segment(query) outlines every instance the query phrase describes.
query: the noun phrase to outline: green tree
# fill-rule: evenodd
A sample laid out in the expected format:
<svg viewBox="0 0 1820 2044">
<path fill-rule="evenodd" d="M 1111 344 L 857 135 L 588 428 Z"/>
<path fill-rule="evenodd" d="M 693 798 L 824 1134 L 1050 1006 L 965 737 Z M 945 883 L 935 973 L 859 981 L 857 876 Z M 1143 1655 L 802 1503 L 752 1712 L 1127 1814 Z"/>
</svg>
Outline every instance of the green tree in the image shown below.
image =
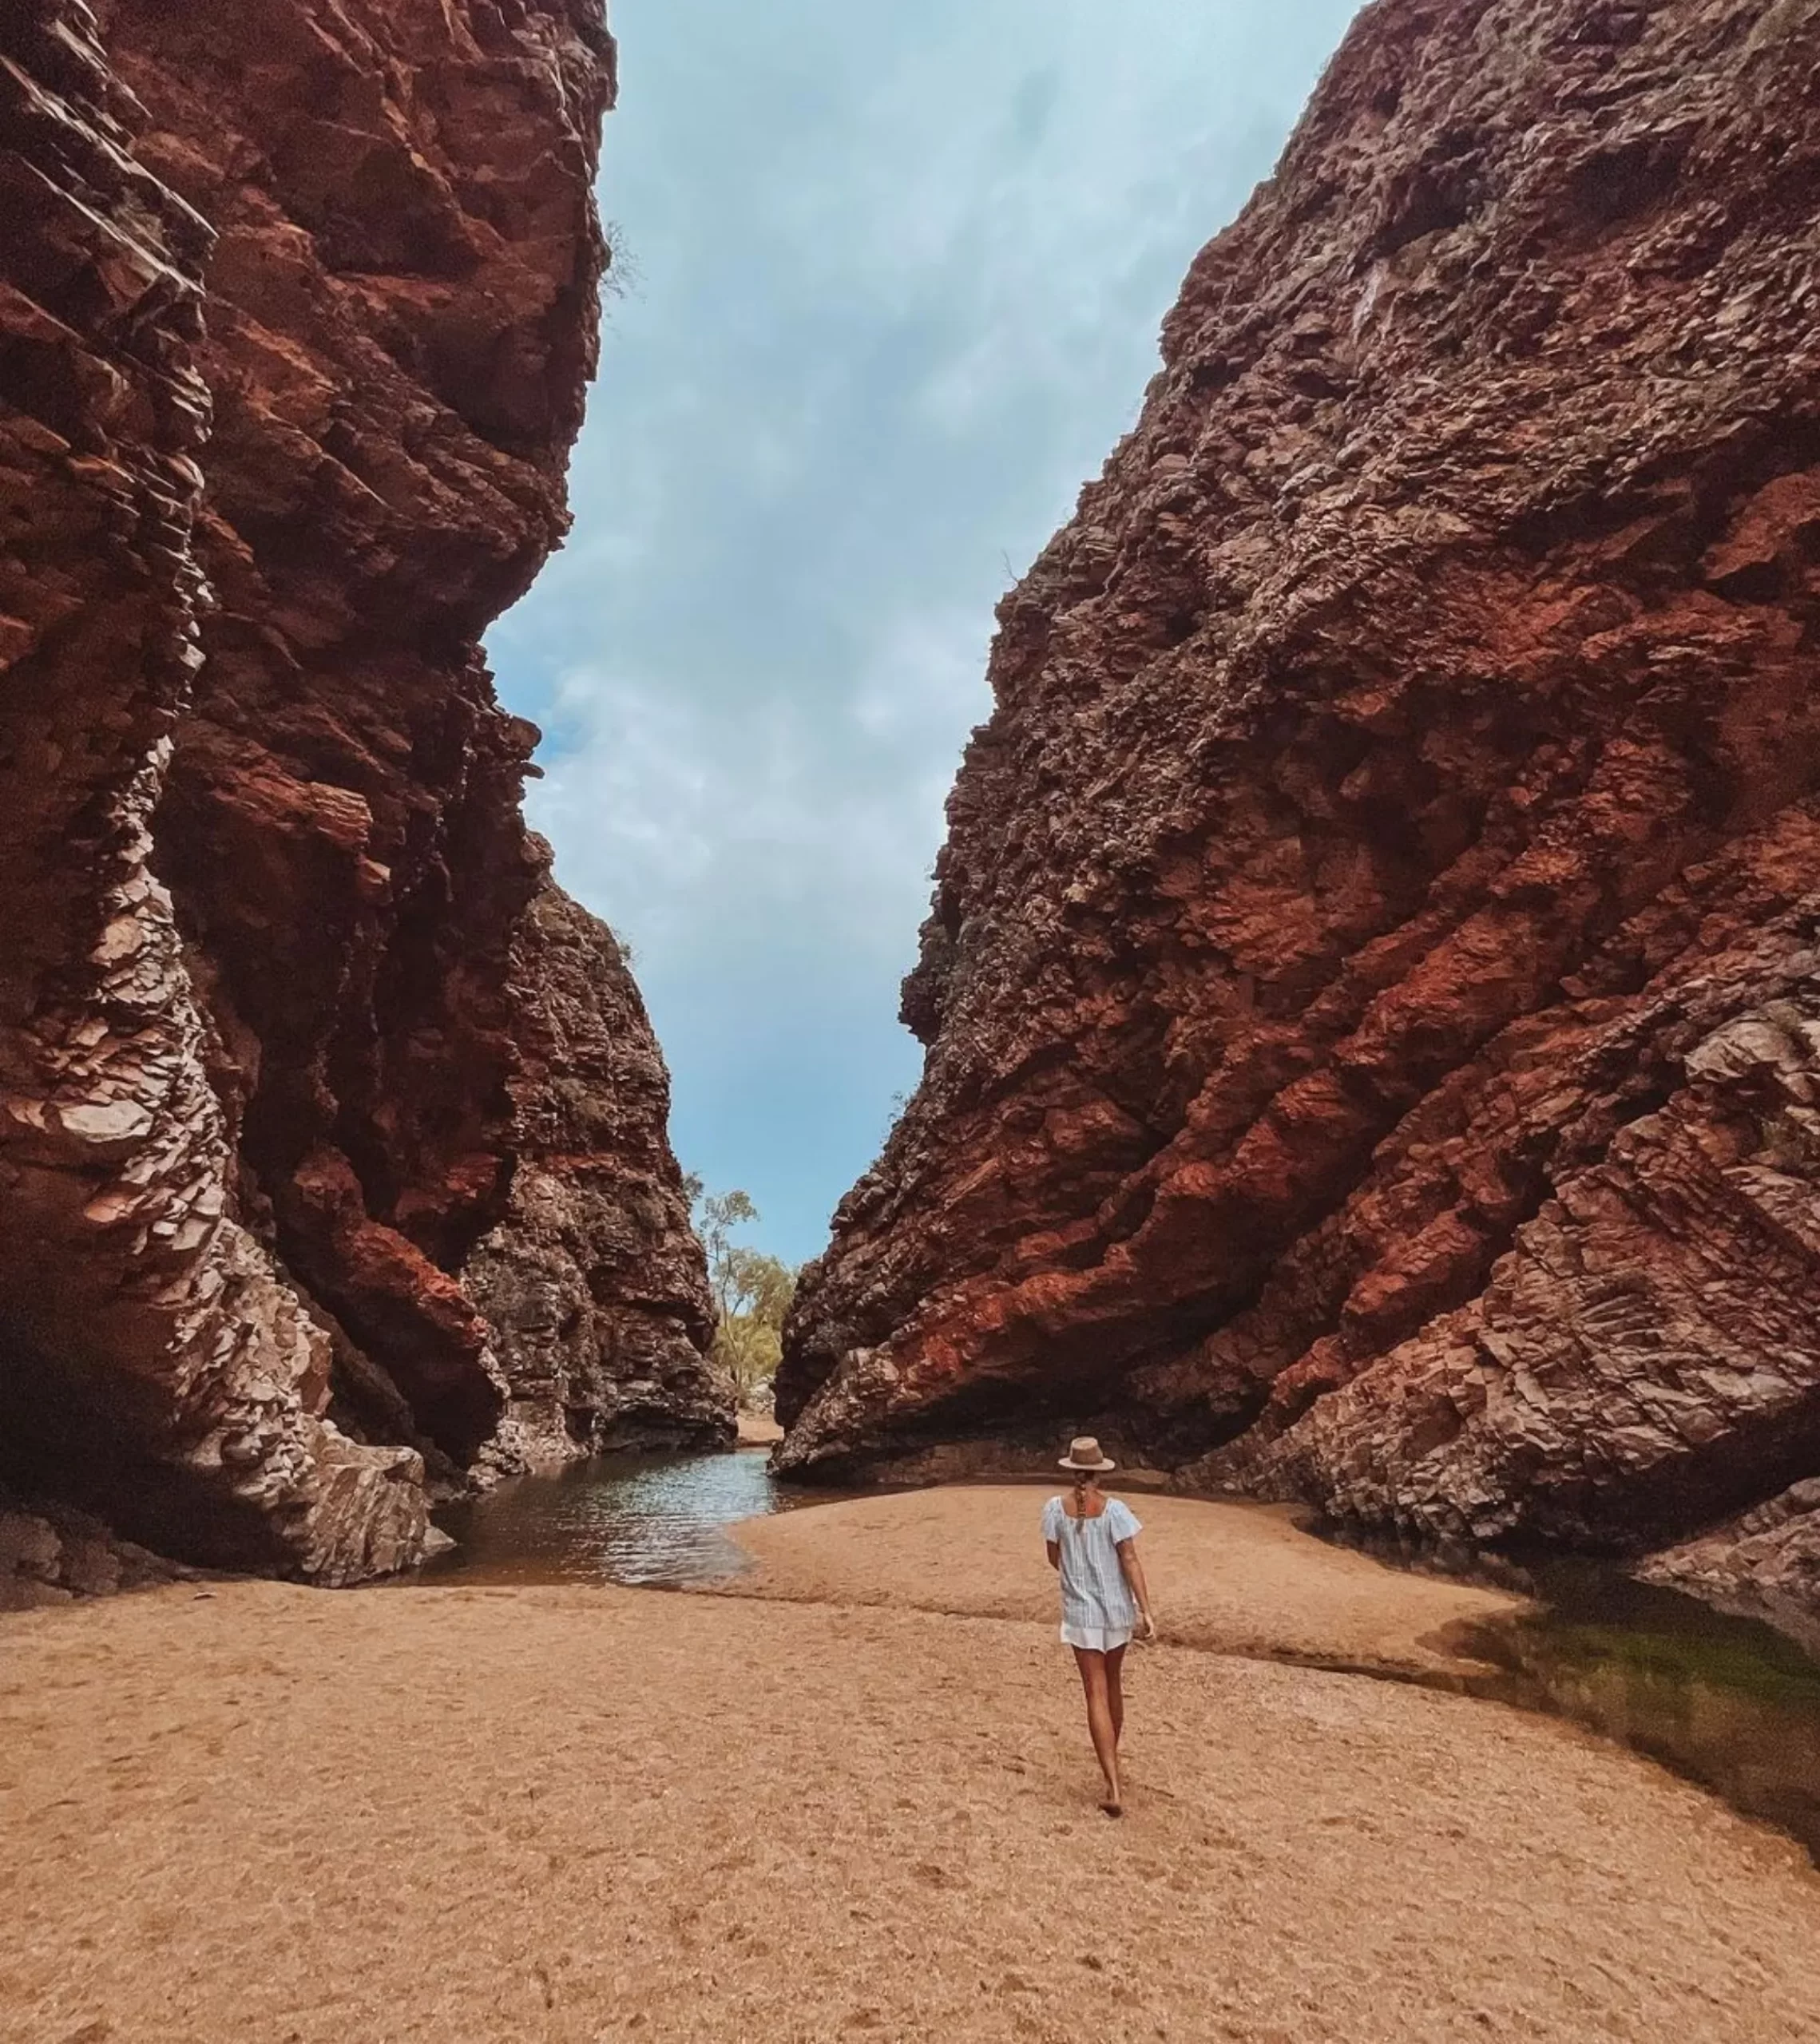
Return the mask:
<svg viewBox="0 0 1820 2044">
<path fill-rule="evenodd" d="M 789 1265 L 733 1240 L 734 1230 L 757 1222 L 760 1217 L 749 1195 L 739 1189 L 716 1195 L 706 1193 L 700 1179 L 692 1176 L 684 1182 L 696 1207 L 696 1226 L 706 1253 L 716 1321 L 713 1357 L 732 1375 L 743 1407 L 760 1401 L 780 1361 L 782 1328 L 795 1289 L 797 1274 Z"/>
</svg>

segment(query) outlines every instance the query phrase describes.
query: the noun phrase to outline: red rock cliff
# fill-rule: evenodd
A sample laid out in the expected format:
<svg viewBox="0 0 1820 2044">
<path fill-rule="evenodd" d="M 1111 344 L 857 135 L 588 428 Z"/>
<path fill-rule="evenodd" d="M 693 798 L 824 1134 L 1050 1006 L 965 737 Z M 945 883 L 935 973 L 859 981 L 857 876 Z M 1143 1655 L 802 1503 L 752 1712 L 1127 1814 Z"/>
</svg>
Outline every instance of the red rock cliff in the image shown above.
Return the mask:
<svg viewBox="0 0 1820 2044">
<path fill-rule="evenodd" d="M 706 1285 L 665 1139 L 663 1064 L 609 937 L 560 899 L 518 806 L 534 731 L 498 711 L 478 642 L 565 530 L 562 473 L 593 359 L 601 245 L 590 192 L 613 53 L 595 0 L 248 0 L 236 6 L 42 0 L 0 25 L 0 200 L 10 223 L 0 306 L 0 874 L 14 919 L 0 962 L 0 1458 L 16 1483 L 69 1496 L 157 1547 L 339 1581 L 413 1559 L 424 1536 L 426 1480 L 584 1447 L 644 1420 L 713 1438 L 731 1432 L 730 1396 L 705 1368 Z M 569 1262 L 543 1298 L 569 1361 L 557 1371 L 524 1340 L 542 1238 L 519 1167 L 569 1202 Z"/>
<path fill-rule="evenodd" d="M 1188 1474 L 1427 1533 L 1658 1547 L 1716 1525 L 1723 1554 L 1757 1542 L 1791 1596 L 1819 1594 L 1820 1357 L 1820 131 L 1815 0 L 1379 0 L 1362 12 L 1270 183 L 1192 267 L 1139 424 L 999 614 L 993 715 L 969 748 L 904 1016 L 929 1046 L 924 1083 L 799 1292 L 778 1401 L 799 1471 L 910 1460 L 928 1443 L 1092 1424 Z"/>
</svg>

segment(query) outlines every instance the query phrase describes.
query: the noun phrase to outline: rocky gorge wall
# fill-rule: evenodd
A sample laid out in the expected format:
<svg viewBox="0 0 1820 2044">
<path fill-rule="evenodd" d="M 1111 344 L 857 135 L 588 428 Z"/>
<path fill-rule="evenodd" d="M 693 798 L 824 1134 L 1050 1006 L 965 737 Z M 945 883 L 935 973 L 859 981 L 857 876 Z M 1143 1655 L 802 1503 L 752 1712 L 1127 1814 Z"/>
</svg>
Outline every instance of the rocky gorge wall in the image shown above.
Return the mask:
<svg viewBox="0 0 1820 2044">
<path fill-rule="evenodd" d="M 1820 1603 L 1820 6 L 1813 0 L 1375 0 L 1358 18 L 1270 181 L 1192 265 L 1139 422 L 998 614 L 992 715 L 967 750 L 903 1017 L 928 1047 L 923 1083 L 799 1289 L 778 1393 L 785 1468 L 806 1475 L 933 1467 L 955 1441 L 1012 1452 L 1089 1425 L 1193 1483 L 1233 1484 L 1416 1534 L 1657 1551 L 1655 1573 Z"/>
<path fill-rule="evenodd" d="M 603 247 L 590 194 L 614 53 L 595 0 L 251 0 L 230 11 L 149 0 L 45 0 L 0 17 L 0 876 L 12 915 L 0 976 L 0 1479 L 93 1511 L 127 1537 L 184 1557 L 342 1581 L 404 1564 L 422 1551 L 429 1489 L 632 1434 L 731 1438 L 732 1392 L 706 1365 L 706 1277 L 664 1130 L 668 1079 L 611 933 L 562 900 L 518 806 L 535 731 L 498 709 L 478 641 L 564 533 L 563 471 L 593 362 Z"/>
</svg>

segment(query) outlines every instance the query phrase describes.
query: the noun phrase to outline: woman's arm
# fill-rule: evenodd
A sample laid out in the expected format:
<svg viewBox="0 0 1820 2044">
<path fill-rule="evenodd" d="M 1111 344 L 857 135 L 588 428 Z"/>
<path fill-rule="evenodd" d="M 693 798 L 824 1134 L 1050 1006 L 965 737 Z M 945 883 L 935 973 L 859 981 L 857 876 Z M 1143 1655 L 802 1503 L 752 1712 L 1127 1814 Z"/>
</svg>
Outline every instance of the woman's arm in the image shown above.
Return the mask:
<svg viewBox="0 0 1820 2044">
<path fill-rule="evenodd" d="M 1145 1638 L 1155 1638 L 1156 1630 L 1142 1563 L 1137 1551 L 1136 1537 L 1117 1543 L 1116 1549 L 1121 1567 L 1139 1606 Z"/>
<path fill-rule="evenodd" d="M 1059 1571 L 1061 1557 L 1061 1549 L 1059 1543 L 1054 1540 L 1046 1540 L 1045 1544 L 1048 1562 L 1052 1567 Z"/>
</svg>

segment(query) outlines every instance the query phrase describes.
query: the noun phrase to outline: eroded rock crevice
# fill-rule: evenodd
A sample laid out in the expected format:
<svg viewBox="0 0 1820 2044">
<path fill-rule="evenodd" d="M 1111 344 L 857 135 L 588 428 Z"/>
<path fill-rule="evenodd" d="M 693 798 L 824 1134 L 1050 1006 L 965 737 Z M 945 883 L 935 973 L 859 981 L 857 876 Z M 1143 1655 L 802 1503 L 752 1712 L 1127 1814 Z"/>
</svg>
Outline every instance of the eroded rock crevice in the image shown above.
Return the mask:
<svg viewBox="0 0 1820 2044">
<path fill-rule="evenodd" d="M 1072 1421 L 1182 1473 L 1421 1533 L 1666 1551 L 1657 1567 L 1714 1576 L 1714 1551 L 1774 1555 L 1782 1594 L 1801 1565 L 1803 1483 L 1820 1472 L 1820 1174 L 1808 1124 L 1819 1103 L 1820 398 L 1813 9 L 1684 0 L 1654 8 L 1379 0 L 1362 13 L 1270 181 L 1192 267 L 1139 422 L 998 615 L 993 716 L 968 749 L 904 1017 L 928 1046 L 924 1082 L 800 1290 L 779 1392 L 786 1465 L 807 1474 L 933 1464 L 944 1440 L 1020 1444 Z"/>
</svg>

